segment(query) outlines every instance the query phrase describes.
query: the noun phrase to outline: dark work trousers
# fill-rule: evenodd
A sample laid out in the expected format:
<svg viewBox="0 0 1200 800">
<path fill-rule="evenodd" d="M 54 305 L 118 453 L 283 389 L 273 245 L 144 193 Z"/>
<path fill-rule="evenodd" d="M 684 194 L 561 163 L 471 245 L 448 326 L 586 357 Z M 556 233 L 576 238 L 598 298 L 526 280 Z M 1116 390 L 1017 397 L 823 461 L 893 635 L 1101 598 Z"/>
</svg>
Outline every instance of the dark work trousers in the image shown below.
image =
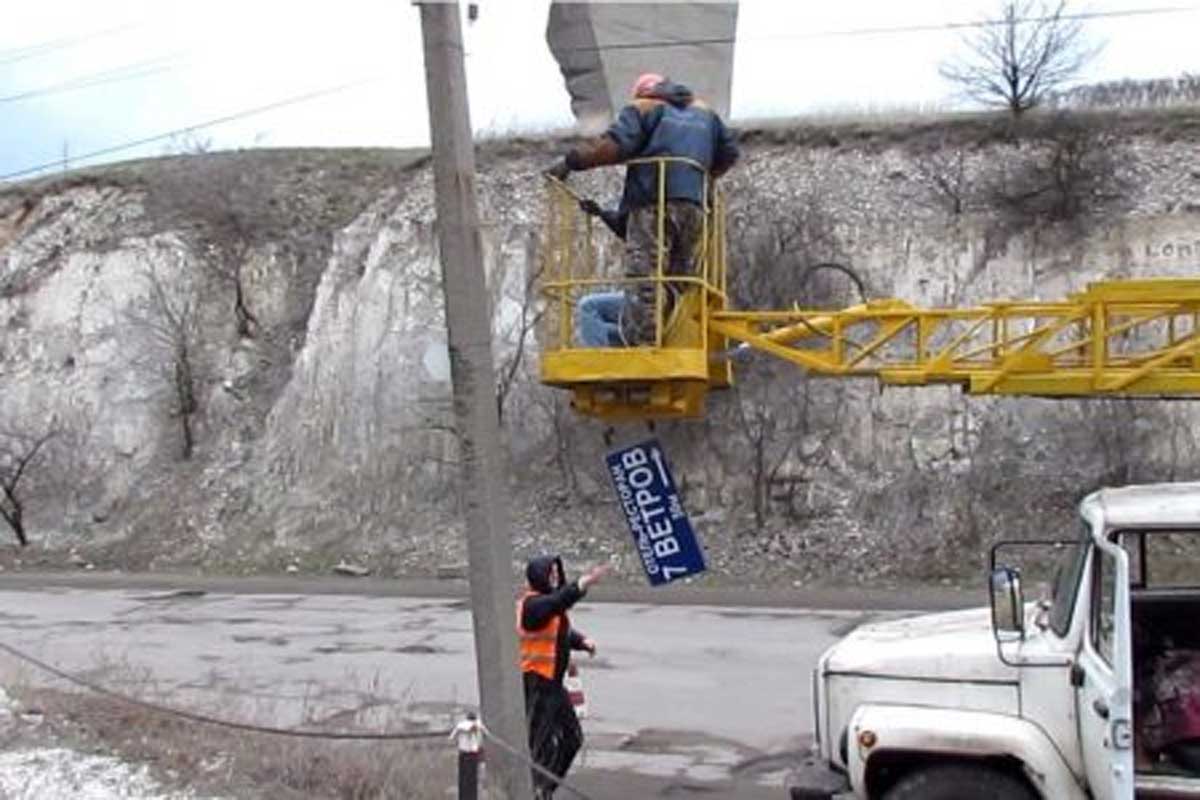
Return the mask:
<svg viewBox="0 0 1200 800">
<path fill-rule="evenodd" d="M 566 689 L 561 681 L 549 680 L 535 673 L 525 672 L 524 685 L 530 752 L 534 761 L 560 778 L 565 776 L 583 743 L 582 730 Z M 534 771 L 533 778 L 537 800 L 552 797 L 558 783 Z"/>
<path fill-rule="evenodd" d="M 660 250 L 664 261 L 662 266 L 664 275 L 695 276 L 697 258 L 703 245 L 704 211 L 700 205 L 684 200 L 669 200 L 664 204 L 663 241 L 659 242 L 659 219 L 657 206 L 634 208 L 628 214 L 625 259 L 625 278 L 647 278 L 656 277 Z M 629 329 L 622 331 L 625 342 L 638 345 L 655 344 L 657 330 L 656 311 L 657 290 L 654 284 L 644 282 L 626 287 L 628 312 L 625 323 Z M 688 287 L 684 284 L 665 283 L 662 325 L 668 319 L 677 295 Z"/>
</svg>

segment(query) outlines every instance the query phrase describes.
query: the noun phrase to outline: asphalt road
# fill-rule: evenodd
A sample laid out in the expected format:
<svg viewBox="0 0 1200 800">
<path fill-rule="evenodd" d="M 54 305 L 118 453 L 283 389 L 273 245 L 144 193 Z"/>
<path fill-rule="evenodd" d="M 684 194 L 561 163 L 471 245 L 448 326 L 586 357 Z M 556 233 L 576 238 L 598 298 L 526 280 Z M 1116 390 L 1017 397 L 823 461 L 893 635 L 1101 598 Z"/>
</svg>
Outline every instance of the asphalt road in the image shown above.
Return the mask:
<svg viewBox="0 0 1200 800">
<path fill-rule="evenodd" d="M 276 586 L 222 585 L 223 592 L 184 581 L 125 589 L 28 585 L 4 575 L 0 589 L 0 640 L 66 669 L 87 674 L 110 685 L 210 713 L 282 725 L 360 720 L 383 728 L 445 723 L 458 710 L 477 701 L 468 603 L 455 595 L 416 597 L 279 590 Z M 590 712 L 584 727 L 589 741 L 575 776 L 597 799 L 701 793 L 706 797 L 777 797 L 787 763 L 811 743 L 809 673 L 824 648 L 863 621 L 898 614 L 907 594 L 884 605 L 890 610 L 809 608 L 597 602 L 582 604 L 573 615 L 574 624 L 598 642 L 598 656 L 580 662 Z M 6 656 L 1 664 L 10 676 L 17 666 Z M 963 604 L 960 598 L 945 600 L 942 607 Z"/>
<path fill-rule="evenodd" d="M 679 582 L 660 587 L 615 582 L 610 578 L 589 591 L 588 602 L 625 602 L 661 605 L 702 605 L 837 610 L 940 610 L 969 607 L 986 601 L 985 583 L 963 587 L 921 586 L 778 587 L 719 583 L 705 578 L 695 583 Z M 191 574 L 66 571 L 45 572 L 19 571 L 4 572 L 0 567 L 0 590 L 59 588 L 165 590 L 193 590 L 214 593 L 253 594 L 348 594 L 377 597 L 466 598 L 470 589 L 464 579 L 409 578 L 397 579 L 294 575 L 221 576 Z"/>
</svg>

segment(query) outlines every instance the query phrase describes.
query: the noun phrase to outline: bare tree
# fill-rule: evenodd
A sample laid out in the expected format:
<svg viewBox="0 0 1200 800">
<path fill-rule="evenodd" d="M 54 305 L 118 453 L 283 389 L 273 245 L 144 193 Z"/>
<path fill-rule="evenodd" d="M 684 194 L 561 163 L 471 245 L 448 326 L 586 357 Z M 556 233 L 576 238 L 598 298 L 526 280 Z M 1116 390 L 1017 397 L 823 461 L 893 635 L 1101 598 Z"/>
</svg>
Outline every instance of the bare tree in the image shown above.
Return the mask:
<svg viewBox="0 0 1200 800">
<path fill-rule="evenodd" d="M 1066 14 L 1067 0 L 1002 0 L 998 19 L 982 21 L 976 30 L 964 38 L 965 53 L 942 64 L 939 71 L 943 78 L 956 85 L 967 98 L 987 106 L 1007 108 L 1014 118 L 1041 104 L 1048 95 L 1078 76 L 1100 49 L 1087 43 L 1080 17 Z"/>
<path fill-rule="evenodd" d="M 751 191 L 744 194 L 731 220 L 731 260 L 739 266 L 731 272 L 729 290 L 740 307 L 783 308 L 798 304 L 806 308 L 843 306 L 861 301 L 865 288 L 854 270 L 840 265 L 842 249 L 835 233 L 835 222 L 816 188 L 781 212 L 773 199 Z M 745 446 L 733 457 L 745 466 L 751 481 L 751 504 L 757 529 L 761 531 L 771 517 L 773 498 L 780 488 L 791 512 L 796 482 L 805 479 L 801 473 L 815 468 L 827 453 L 828 436 L 837 426 L 829 423 L 828 414 L 838 414 L 838 402 L 823 410 L 816 407 L 823 404 L 809 400 L 813 391 L 809 378 L 799 367 L 770 360 L 746 363 L 737 367 L 738 379 L 724 411 L 725 423 Z"/>
<path fill-rule="evenodd" d="M 521 376 L 530 337 L 537 328 L 546 310 L 538 302 L 538 285 L 543 269 L 542 263 L 537 258 L 529 258 L 528 263 L 537 265 L 535 269 L 531 270 L 522 288 L 518 314 L 511 324 L 509 333 L 500 338 L 512 341 L 511 350 L 498 360 L 495 396 L 498 415 L 501 425 L 503 425 L 506 402 L 515 384 Z"/>
<path fill-rule="evenodd" d="M 581 484 L 578 467 L 580 426 L 577 418 L 570 408 L 569 398 L 560 390 L 536 384 L 529 393 L 529 410 L 536 413 L 534 426 L 543 430 L 548 428 L 550 440 L 543 446 L 546 466 L 554 465 L 557 469 L 561 491 L 568 495 L 577 495 Z"/>
<path fill-rule="evenodd" d="M 243 337 L 255 337 L 260 324 L 249 303 L 246 282 L 246 270 L 252 250 L 256 247 L 283 239 L 292 221 L 287 201 L 277 196 L 277 182 L 262 160 L 242 153 L 208 153 L 204 144 L 164 168 L 149 193 L 151 211 L 162 215 L 195 243 L 207 267 L 232 293 L 232 310 L 238 334 Z"/>
<path fill-rule="evenodd" d="M 0 516 L 14 533 L 20 545 L 25 546 L 28 542 L 25 520 L 25 499 L 21 491 L 23 483 L 45 447 L 56 436 L 56 430 L 52 428 L 39 435 L 0 432 L 0 490 L 3 494 L 0 498 Z"/>
<path fill-rule="evenodd" d="M 925 196 L 921 199 L 955 217 L 962 215 L 972 203 L 972 187 L 968 179 L 965 150 L 943 139 L 928 150 L 915 156 L 915 178 L 921 187 Z"/>
<path fill-rule="evenodd" d="M 201 378 L 199 361 L 200 337 L 197 294 L 189 284 L 174 286 L 160 274 L 156 265 L 148 265 L 141 273 L 148 293 L 125 312 L 130 324 L 146 336 L 147 351 L 138 364 L 157 375 L 170 400 L 171 412 L 179 421 L 181 441 L 181 457 L 186 460 L 192 457 L 196 441 L 194 420 L 199 410 L 198 387 Z"/>
<path fill-rule="evenodd" d="M 813 272 L 812 267 L 819 262 L 840 260 L 842 249 L 834 231 L 834 221 L 817 191 L 801 198 L 781 215 L 770 198 L 750 195 L 731 220 L 730 229 L 732 260 L 738 267 L 729 274 L 729 291 L 740 308 L 782 308 L 799 302 L 810 307 L 813 303 L 843 300 L 825 280 L 828 276 Z"/>
<path fill-rule="evenodd" d="M 835 441 L 840 433 L 846 398 L 846 387 L 814 378 L 793 365 L 772 360 L 762 360 L 742 367 L 725 411 L 726 424 L 742 442 L 741 453 L 733 456 L 735 462 L 740 462 L 750 481 L 751 508 L 757 531 L 766 529 L 770 520 L 781 513 L 790 518 L 803 518 L 812 512 L 810 490 L 830 466 Z"/>
</svg>

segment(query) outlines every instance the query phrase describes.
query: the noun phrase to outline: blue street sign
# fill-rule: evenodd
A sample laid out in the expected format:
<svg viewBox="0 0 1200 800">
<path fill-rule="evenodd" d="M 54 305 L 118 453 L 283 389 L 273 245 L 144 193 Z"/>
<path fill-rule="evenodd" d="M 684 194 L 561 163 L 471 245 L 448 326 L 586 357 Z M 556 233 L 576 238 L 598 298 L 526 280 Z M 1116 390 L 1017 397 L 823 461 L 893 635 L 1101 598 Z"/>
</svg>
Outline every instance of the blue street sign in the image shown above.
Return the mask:
<svg viewBox="0 0 1200 800">
<path fill-rule="evenodd" d="M 658 586 L 686 576 L 703 572 L 706 568 L 702 552 L 681 502 L 658 440 L 649 441 L 610 453 L 607 457 L 607 466 L 620 504 L 636 545 L 650 585 Z"/>
</svg>

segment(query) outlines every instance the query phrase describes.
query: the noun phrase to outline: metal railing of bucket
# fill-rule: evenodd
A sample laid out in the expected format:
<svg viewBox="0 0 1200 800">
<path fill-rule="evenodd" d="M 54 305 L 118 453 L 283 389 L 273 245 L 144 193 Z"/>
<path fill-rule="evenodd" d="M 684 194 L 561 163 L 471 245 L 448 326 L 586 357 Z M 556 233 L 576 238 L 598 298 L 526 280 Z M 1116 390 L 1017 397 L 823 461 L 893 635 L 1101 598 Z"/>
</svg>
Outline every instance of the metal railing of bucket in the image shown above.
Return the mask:
<svg viewBox="0 0 1200 800">
<path fill-rule="evenodd" d="M 691 396 L 703 397 L 696 384 L 726 386 L 731 376 L 723 362 L 711 367 L 709 353 L 725 348 L 725 337 L 710 334 L 709 318 L 726 308 L 725 202 L 700 164 L 683 158 L 663 157 L 629 162 L 626 167 L 653 167 L 656 183 L 652 264 L 632 264 L 619 237 L 600 232 L 594 218 L 581 209 L 581 198 L 562 181 L 548 180 L 546 220 L 539 265 L 544 313 L 540 335 L 542 378 L 547 384 L 572 387 L 578 401 L 593 402 L 599 385 L 646 392 L 662 391 L 678 400 L 685 384 L 692 386 Z M 578 306 L 583 297 L 607 290 L 624 298 L 618 304 L 627 314 L 636 301 L 653 296 L 653 336 L 625 347 L 585 347 L 576 334 Z M 667 246 L 669 218 L 667 183 L 670 169 L 695 169 L 701 176 L 703 191 L 701 229 L 684 270 L 673 264 Z M 695 402 L 684 402 L 661 414 L 670 417 L 698 411 Z"/>
<path fill-rule="evenodd" d="M 565 183 L 551 179 L 547 181 L 548 197 L 541 272 L 548 323 L 542 343 L 544 352 L 579 348 L 575 340 L 576 305 L 586 293 L 606 289 L 623 291 L 628 299 L 639 293 L 637 286 L 653 286 L 654 341 L 636 344 L 640 347 L 708 349 L 708 316 L 726 307 L 726 247 L 724 229 L 724 202 L 701 164 L 686 158 L 665 157 L 629 161 L 626 167 L 654 166 L 657 186 L 654 221 L 656 234 L 653 264 L 644 277 L 603 273 L 617 260 L 612 251 L 619 243 L 614 235 L 607 247 L 597 234 L 595 220 L 580 208 L 580 197 Z M 666 244 L 669 221 L 667 184 L 669 170 L 683 168 L 699 171 L 703 184 L 702 229 L 686 273 L 671 272 Z M 686 332 L 673 330 L 689 312 L 696 324 Z"/>
</svg>

